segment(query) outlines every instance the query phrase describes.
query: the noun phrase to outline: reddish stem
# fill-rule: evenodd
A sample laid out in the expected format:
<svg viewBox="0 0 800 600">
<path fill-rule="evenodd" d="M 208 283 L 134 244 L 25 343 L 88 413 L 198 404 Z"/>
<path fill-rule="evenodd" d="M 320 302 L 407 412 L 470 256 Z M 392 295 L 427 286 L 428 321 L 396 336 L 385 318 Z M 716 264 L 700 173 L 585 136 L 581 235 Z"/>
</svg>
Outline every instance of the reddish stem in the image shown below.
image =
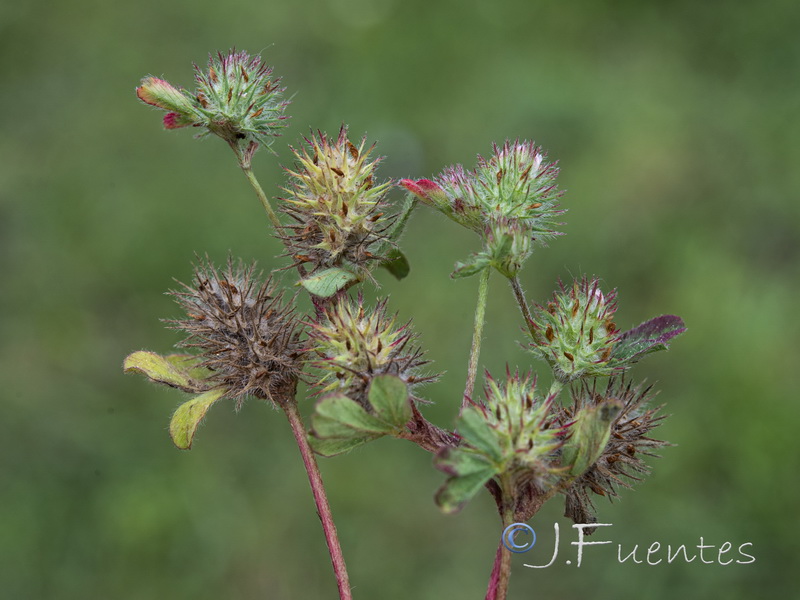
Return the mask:
<svg viewBox="0 0 800 600">
<path fill-rule="evenodd" d="M 301 454 L 311 487 L 320 520 L 322 525 L 338 586 L 340 600 L 352 600 L 348 574 L 332 515 L 315 456 L 308 442 L 304 426 L 295 401 L 291 400 L 281 405 L 288 419 Z"/>
</svg>

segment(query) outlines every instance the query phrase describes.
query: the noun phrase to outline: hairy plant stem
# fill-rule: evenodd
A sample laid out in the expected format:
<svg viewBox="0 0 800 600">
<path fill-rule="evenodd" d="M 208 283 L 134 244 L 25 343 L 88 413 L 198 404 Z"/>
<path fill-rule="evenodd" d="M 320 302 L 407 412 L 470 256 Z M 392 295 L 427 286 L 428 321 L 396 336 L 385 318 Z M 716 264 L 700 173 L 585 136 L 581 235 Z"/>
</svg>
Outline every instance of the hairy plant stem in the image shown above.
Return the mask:
<svg viewBox="0 0 800 600">
<path fill-rule="evenodd" d="M 530 330 L 532 321 L 533 321 L 528 304 L 525 297 L 524 291 L 517 275 L 509 279 L 516 299 L 525 320 L 526 327 Z"/>
<path fill-rule="evenodd" d="M 262 204 L 274 228 L 276 233 L 280 233 L 281 228 L 281 224 L 264 191 L 254 174 L 251 167 L 251 153 L 242 151 L 237 144 L 231 143 L 230 145 L 236 156 L 240 167 L 244 173 Z"/>
<path fill-rule="evenodd" d="M 460 409 L 463 411 L 472 397 L 476 378 L 482 338 L 482 334 L 485 320 L 485 312 L 488 294 L 488 285 L 491 268 L 486 268 L 481 272 L 479 284 L 478 299 L 475 316 L 472 342 L 466 386 Z"/>
<path fill-rule="evenodd" d="M 504 546 L 504 540 L 502 536 L 508 526 L 515 522 L 514 507 L 513 497 L 506 486 L 501 486 L 502 502 L 502 506 L 500 510 L 502 522 L 501 539 L 496 554 L 495 559 L 486 594 L 485 600 L 505 600 L 508 592 L 508 587 L 511 569 L 511 552 Z"/>
<path fill-rule="evenodd" d="M 291 399 L 281 405 L 286 415 L 300 451 L 312 491 L 318 514 L 322 525 L 338 587 L 340 600 L 352 600 L 352 598 L 347 570 L 321 476 L 314 454 L 308 442 L 304 426 L 295 400 Z"/>
<path fill-rule="evenodd" d="M 412 213 L 418 202 L 418 196 L 408 193 L 403 208 L 390 232 L 388 236 L 391 240 L 396 241 L 402 234 Z"/>
</svg>

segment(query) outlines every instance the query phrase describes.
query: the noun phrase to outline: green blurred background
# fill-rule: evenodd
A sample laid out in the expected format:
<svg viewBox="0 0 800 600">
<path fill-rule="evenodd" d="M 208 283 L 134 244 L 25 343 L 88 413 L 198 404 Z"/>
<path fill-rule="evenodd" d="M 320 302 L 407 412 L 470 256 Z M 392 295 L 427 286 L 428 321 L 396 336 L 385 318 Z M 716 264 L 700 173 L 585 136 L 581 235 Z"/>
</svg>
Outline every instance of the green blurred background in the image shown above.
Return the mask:
<svg viewBox="0 0 800 600">
<path fill-rule="evenodd" d="M 657 382 L 671 417 L 658 433 L 678 446 L 665 449 L 649 481 L 613 505 L 599 498 L 599 518 L 614 525 L 597 535 L 631 549 L 634 544 L 753 543 L 753 565 L 619 565 L 615 547 L 588 548 L 581 569 L 563 564 L 539 571 L 522 567 L 550 557 L 553 521 L 561 522 L 563 544 L 574 539 L 558 499 L 533 519 L 542 545 L 514 559 L 510 598 L 790 598 L 796 593 L 798 468 L 798 325 L 800 198 L 800 87 L 800 4 L 792 0 L 764 2 L 523 1 L 317 0 L 309 2 L 33 0 L 0 5 L 0 66 L 2 77 L 0 156 L 0 369 L 3 391 L 0 424 L 0 596 L 13 599 L 174 598 L 314 600 L 335 597 L 334 581 L 300 460 L 281 414 L 253 400 L 238 414 L 224 402 L 212 410 L 190 453 L 172 448 L 165 426 L 181 395 L 122 374 L 121 359 L 133 349 L 168 351 L 180 337 L 158 321 L 180 314 L 165 291 L 188 277 L 195 251 L 222 262 L 229 251 L 269 269 L 282 264 L 258 203 L 222 141 L 192 141 L 190 131 L 163 132 L 159 113 L 136 101 L 133 87 L 148 73 L 191 87 L 191 62 L 205 63 L 207 52 L 232 46 L 264 54 L 293 95 L 290 127 L 275 146 L 278 158 L 260 153 L 255 166 L 266 190 L 277 195 L 290 144 L 312 129 L 335 131 L 342 122 L 379 143 L 384 177 L 431 176 L 450 163 L 474 164 L 475 155 L 507 137 L 537 140 L 560 164 L 567 235 L 534 255 L 522 277 L 531 300 L 544 301 L 559 278 L 594 273 L 621 291 L 617 323 L 626 328 L 657 314 L 679 313 L 690 327 L 669 352 L 646 360 L 634 370 L 635 377 Z M 456 516 L 441 516 L 431 498 L 443 477 L 430 467 L 430 456 L 410 444 L 385 439 L 347 456 L 321 461 L 357 599 L 482 598 L 496 547 L 499 522 L 487 493 Z M 381 291 L 403 318 L 411 317 L 443 380 L 428 388 L 430 420 L 450 427 L 463 384 L 478 280 L 450 280 L 452 264 L 477 248 L 473 237 L 426 208 L 414 215 L 405 243 L 413 274 L 400 284 L 381 273 Z M 518 346 L 520 322 L 509 288 L 494 276 L 482 365 L 497 373 L 505 367 L 538 368 Z"/>
</svg>

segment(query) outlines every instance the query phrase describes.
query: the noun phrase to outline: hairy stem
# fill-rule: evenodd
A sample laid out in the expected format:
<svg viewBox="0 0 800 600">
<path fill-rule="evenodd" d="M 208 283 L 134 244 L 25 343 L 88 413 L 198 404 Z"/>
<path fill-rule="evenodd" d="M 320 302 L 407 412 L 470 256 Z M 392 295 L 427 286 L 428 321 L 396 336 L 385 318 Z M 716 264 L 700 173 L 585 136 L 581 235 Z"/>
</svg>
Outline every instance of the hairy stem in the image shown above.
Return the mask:
<svg viewBox="0 0 800 600">
<path fill-rule="evenodd" d="M 281 224 L 268 199 L 263 189 L 254 174 L 251 167 L 251 159 L 252 153 L 247 151 L 242 152 L 237 144 L 231 143 L 230 145 L 236 156 L 240 167 L 244 173 L 262 204 L 276 232 L 279 233 L 281 229 Z"/>
<path fill-rule="evenodd" d="M 349 579 L 344 559 L 319 469 L 315 457 L 307 439 L 305 429 L 295 401 L 293 399 L 281 405 L 288 419 L 301 454 L 311 487 L 318 514 L 322 525 L 338 586 L 340 600 L 352 600 Z"/>
<path fill-rule="evenodd" d="M 417 196 L 409 193 L 404 204 L 403 208 L 389 234 L 388 237 L 394 241 L 397 241 L 404 231 L 411 214 L 416 206 L 418 202 Z"/>
<path fill-rule="evenodd" d="M 488 292 L 488 285 L 491 268 L 486 268 L 481 272 L 479 286 L 478 299 L 475 316 L 471 351 L 470 356 L 466 386 L 461 406 L 462 411 L 467 406 L 469 401 L 472 397 L 477 373 L 483 329 L 485 320 L 485 314 Z"/>
<path fill-rule="evenodd" d="M 494 563 L 487 590 L 485 600 L 505 600 L 508 590 L 508 586 L 511 569 L 511 553 L 505 546 L 502 536 L 496 554 Z M 502 525 L 501 536 L 505 532 L 506 528 L 514 522 L 514 511 L 508 498 L 504 492 L 504 505 L 501 511 Z"/>
<path fill-rule="evenodd" d="M 519 280 L 518 276 L 515 276 L 509 279 L 517 302 L 525 320 L 526 327 L 530 330 L 531 326 L 532 318 L 528 304 L 525 297 L 524 291 Z"/>
</svg>

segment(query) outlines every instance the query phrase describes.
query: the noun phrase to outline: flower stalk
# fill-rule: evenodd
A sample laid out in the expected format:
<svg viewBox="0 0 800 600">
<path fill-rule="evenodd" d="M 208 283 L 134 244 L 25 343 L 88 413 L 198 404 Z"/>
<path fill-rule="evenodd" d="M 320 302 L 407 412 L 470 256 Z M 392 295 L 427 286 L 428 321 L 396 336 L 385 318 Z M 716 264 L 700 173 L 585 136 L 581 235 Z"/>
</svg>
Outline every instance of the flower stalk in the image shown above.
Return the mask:
<svg viewBox="0 0 800 600">
<path fill-rule="evenodd" d="M 252 169 L 252 151 L 248 150 L 243 151 L 237 143 L 231 143 L 230 146 L 236 156 L 239 165 L 256 194 L 264 209 L 276 233 L 280 232 L 281 228 L 281 223 L 261 185 L 255 175 Z"/>
<path fill-rule="evenodd" d="M 477 374 L 480 351 L 485 320 L 486 307 L 488 296 L 490 270 L 487 269 L 482 272 L 479 282 L 478 298 L 476 308 L 473 329 L 473 334 L 468 369 L 466 385 L 461 405 L 462 412 L 469 403 L 472 397 Z"/>
<path fill-rule="evenodd" d="M 314 453 L 311 448 L 308 441 L 305 427 L 295 401 L 291 401 L 282 406 L 301 454 L 325 537 L 334 573 L 336 577 L 339 596 L 340 600 L 352 600 L 352 596 L 347 569 L 321 475 Z"/>
</svg>

